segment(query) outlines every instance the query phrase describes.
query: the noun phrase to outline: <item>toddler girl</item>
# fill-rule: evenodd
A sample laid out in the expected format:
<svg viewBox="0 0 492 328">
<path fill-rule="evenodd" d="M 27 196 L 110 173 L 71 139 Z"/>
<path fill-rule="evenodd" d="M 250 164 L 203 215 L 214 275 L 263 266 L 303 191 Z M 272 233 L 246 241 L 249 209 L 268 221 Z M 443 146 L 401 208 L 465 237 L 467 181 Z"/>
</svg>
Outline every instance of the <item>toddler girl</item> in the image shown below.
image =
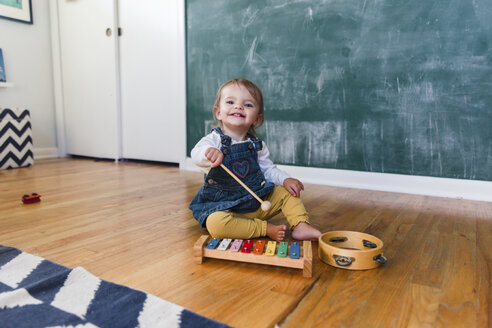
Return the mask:
<svg viewBox="0 0 492 328">
<path fill-rule="evenodd" d="M 192 162 L 201 167 L 210 167 L 210 171 L 206 174 L 204 184 L 189 206 L 193 215 L 204 228 L 205 226 L 213 238 L 249 239 L 265 236 L 281 242 L 285 237 L 286 225 L 274 225 L 266 222 L 281 211 L 288 221 L 294 239 L 303 240 L 317 239 L 321 235 L 320 231 L 310 225 L 308 215 L 300 198 L 300 193 L 304 188 L 303 184 L 276 167 L 270 159 L 267 145 L 256 137 L 255 128 L 262 124 L 264 118 L 263 97 L 260 89 L 253 83 L 245 79 L 234 79 L 225 83 L 219 88 L 213 110 L 220 127 L 214 129 L 197 143 L 191 152 Z M 258 201 L 223 169 L 219 166 L 221 162 L 262 199 L 273 204 L 269 210 L 263 212 Z"/>
</svg>

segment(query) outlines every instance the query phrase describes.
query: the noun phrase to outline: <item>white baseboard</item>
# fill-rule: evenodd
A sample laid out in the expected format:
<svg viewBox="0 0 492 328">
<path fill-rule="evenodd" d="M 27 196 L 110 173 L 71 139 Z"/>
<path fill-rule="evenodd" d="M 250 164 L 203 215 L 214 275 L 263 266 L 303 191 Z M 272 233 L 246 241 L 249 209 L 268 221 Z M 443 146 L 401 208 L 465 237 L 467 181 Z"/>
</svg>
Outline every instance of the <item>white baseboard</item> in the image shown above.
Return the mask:
<svg viewBox="0 0 492 328">
<path fill-rule="evenodd" d="M 425 195 L 443 197 L 465 199 L 492 202 L 492 182 L 487 181 L 441 178 L 396 174 L 364 172 L 356 171 L 293 166 L 278 165 L 278 168 L 285 171 L 305 183 L 318 184 L 343 187 L 393 192 Z M 180 167 L 182 170 L 201 171 L 193 163 L 191 158 L 187 158 Z"/>
<path fill-rule="evenodd" d="M 59 157 L 58 148 L 34 148 L 33 151 L 33 155 L 35 160 L 38 159 L 51 158 L 55 158 Z"/>
</svg>

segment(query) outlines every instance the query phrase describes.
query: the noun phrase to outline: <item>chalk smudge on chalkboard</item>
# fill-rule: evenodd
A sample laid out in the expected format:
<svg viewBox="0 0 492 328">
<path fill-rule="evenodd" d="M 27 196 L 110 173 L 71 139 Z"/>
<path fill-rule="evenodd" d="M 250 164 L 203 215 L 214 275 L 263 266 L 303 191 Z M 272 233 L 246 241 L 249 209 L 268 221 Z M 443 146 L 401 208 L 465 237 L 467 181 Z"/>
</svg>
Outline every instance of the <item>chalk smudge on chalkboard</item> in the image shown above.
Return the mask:
<svg viewBox="0 0 492 328">
<path fill-rule="evenodd" d="M 251 25 L 256 19 L 259 12 L 259 10 L 257 9 L 255 9 L 251 6 L 250 6 L 245 10 L 241 24 L 242 27 L 245 28 Z"/>
<path fill-rule="evenodd" d="M 310 25 L 314 22 L 313 17 L 313 11 L 311 7 L 308 7 L 307 12 L 307 16 L 305 22 L 305 26 L 309 26 Z"/>
<path fill-rule="evenodd" d="M 340 146 L 342 136 L 342 122 L 334 122 L 330 121 L 324 122 L 297 122 L 275 121 L 266 121 L 265 126 L 266 136 L 265 141 L 270 151 L 272 160 L 276 163 L 289 163 L 297 161 L 301 159 L 306 161 L 311 165 L 324 161 L 334 164 L 338 161 L 338 150 Z"/>
<path fill-rule="evenodd" d="M 423 168 L 428 168 L 434 176 L 442 175 L 445 170 L 452 170 L 453 174 L 469 179 L 473 179 L 490 165 L 490 156 L 482 163 L 479 159 L 482 155 L 475 149 L 490 149 L 490 141 L 481 139 L 479 129 L 472 134 L 468 132 L 479 124 L 486 125 L 468 115 L 464 115 L 457 121 L 453 119 L 453 115 L 443 110 L 424 114 L 405 112 L 395 113 L 382 119 L 366 118 L 361 125 L 361 138 L 360 149 L 365 170 L 373 172 L 388 172 L 406 174 L 419 174 Z M 352 142 L 349 153 L 357 150 Z"/>
<path fill-rule="evenodd" d="M 243 64 L 243 68 L 247 65 L 253 66 L 254 65 L 253 60 L 255 55 L 257 44 L 257 38 L 256 36 L 252 42 L 246 57 L 244 62 Z"/>
<path fill-rule="evenodd" d="M 301 158 L 314 165 L 318 162 L 328 160 L 333 163 L 336 163 L 340 146 L 342 142 L 342 122 L 297 122 L 275 121 L 266 121 L 257 131 L 266 143 L 268 147 L 273 161 L 278 164 L 287 163 Z M 208 134 L 214 127 L 218 126 L 217 121 L 213 120 L 205 120 L 204 125 L 204 135 Z"/>
</svg>

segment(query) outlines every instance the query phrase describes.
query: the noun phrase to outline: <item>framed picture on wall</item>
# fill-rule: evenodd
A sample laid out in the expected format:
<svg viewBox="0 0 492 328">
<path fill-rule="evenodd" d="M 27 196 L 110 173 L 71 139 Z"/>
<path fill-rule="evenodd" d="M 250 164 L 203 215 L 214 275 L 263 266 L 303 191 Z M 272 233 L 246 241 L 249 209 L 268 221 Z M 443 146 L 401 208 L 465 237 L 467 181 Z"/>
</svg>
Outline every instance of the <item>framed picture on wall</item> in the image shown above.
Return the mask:
<svg viewBox="0 0 492 328">
<path fill-rule="evenodd" d="M 0 82 L 6 82 L 6 76 L 4 63 L 2 50 L 0 47 Z"/>
<path fill-rule="evenodd" d="M 29 24 L 33 24 L 32 7 L 31 0 L 0 0 L 0 18 L 4 18 L 21 22 Z"/>
</svg>

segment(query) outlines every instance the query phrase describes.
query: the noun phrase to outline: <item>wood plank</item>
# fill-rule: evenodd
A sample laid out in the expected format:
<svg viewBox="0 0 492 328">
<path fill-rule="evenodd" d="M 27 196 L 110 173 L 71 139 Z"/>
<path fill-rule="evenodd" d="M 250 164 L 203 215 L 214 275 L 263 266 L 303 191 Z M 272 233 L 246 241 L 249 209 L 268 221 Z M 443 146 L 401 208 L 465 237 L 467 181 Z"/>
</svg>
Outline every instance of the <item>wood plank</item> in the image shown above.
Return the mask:
<svg viewBox="0 0 492 328">
<path fill-rule="evenodd" d="M 409 287 L 409 292 L 405 295 L 399 317 L 396 326 L 401 327 L 415 327 L 436 326 L 436 320 L 440 303 L 440 298 L 442 294 L 442 289 L 431 287 L 425 285 L 411 284 Z"/>
<path fill-rule="evenodd" d="M 480 307 L 476 309 L 477 311 L 477 325 L 481 327 L 489 327 L 491 323 L 490 315 L 492 312 L 492 303 L 491 299 L 492 291 L 492 284 L 490 280 L 492 269 L 492 246 L 492 225 L 490 225 L 490 219 L 492 216 L 492 204 L 483 202 L 478 205 L 477 222 L 477 257 L 478 269 L 476 273 L 476 280 L 480 288 L 478 291 L 478 300 Z"/>
</svg>

